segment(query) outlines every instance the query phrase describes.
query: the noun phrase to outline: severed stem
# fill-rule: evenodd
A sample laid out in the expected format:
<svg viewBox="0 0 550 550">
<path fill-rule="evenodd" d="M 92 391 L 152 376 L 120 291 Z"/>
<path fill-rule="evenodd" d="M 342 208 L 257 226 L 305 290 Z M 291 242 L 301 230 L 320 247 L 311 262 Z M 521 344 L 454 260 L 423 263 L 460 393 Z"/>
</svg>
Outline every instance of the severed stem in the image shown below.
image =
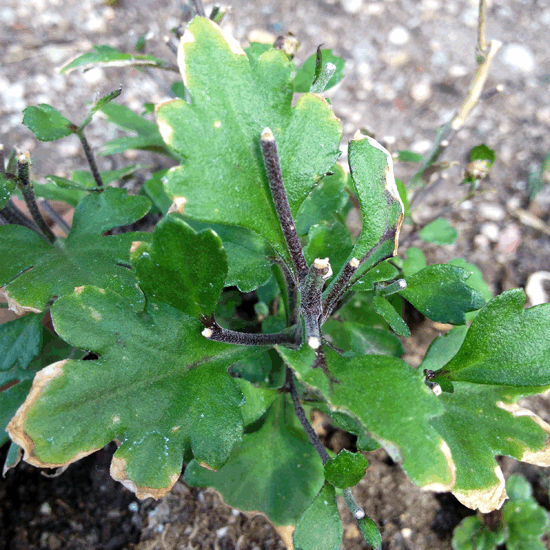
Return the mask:
<svg viewBox="0 0 550 550">
<path fill-rule="evenodd" d="M 206 339 L 232 344 L 252 346 L 267 346 L 282 345 L 294 348 L 300 347 L 301 339 L 297 326 L 290 327 L 288 331 L 280 333 L 265 334 L 251 333 L 242 333 L 222 328 L 215 320 L 212 315 L 211 317 L 202 316 L 200 320 L 206 328 L 201 332 Z"/>
<path fill-rule="evenodd" d="M 15 205 L 10 199 L 0 211 L 0 215 L 6 220 L 8 224 L 19 225 L 26 227 L 39 234 L 43 236 L 38 227 L 33 221 L 28 219 Z"/>
<path fill-rule="evenodd" d="M 305 431 L 311 443 L 322 460 L 323 465 L 331 458 L 311 425 L 304 410 L 301 405 L 299 396 L 295 385 L 293 371 L 288 367 L 286 367 L 286 386 L 290 392 L 296 415 Z"/>
<path fill-rule="evenodd" d="M 91 148 L 84 134 L 84 130 L 80 128 L 75 131 L 80 140 L 86 157 L 92 173 L 95 182 L 98 187 L 103 187 L 104 184 L 102 179 L 96 162 Z"/>
<path fill-rule="evenodd" d="M 299 282 L 303 282 L 308 272 L 308 268 L 296 230 L 283 181 L 279 157 L 278 155 L 276 142 L 272 132 L 269 128 L 265 128 L 261 137 L 261 146 L 266 170 L 274 204 L 281 227 Z"/>
<path fill-rule="evenodd" d="M 30 168 L 29 153 L 18 155 L 17 162 L 17 172 L 18 180 L 25 202 L 33 220 L 50 242 L 51 244 L 56 240 L 55 236 L 40 213 L 34 192 L 32 183 L 30 179 Z"/>
<path fill-rule="evenodd" d="M 347 262 L 322 304 L 323 310 L 323 321 L 329 318 L 339 301 L 346 291 L 354 274 L 357 272 L 360 262 L 357 258 L 353 257 L 349 262 Z"/>
<path fill-rule="evenodd" d="M 322 69 L 321 72 L 316 80 L 312 84 L 310 88 L 310 93 L 322 93 L 325 89 L 328 83 L 332 77 L 336 70 L 336 66 L 332 63 L 328 62 Z"/>
<path fill-rule="evenodd" d="M 321 342 L 320 321 L 323 310 L 321 298 L 324 283 L 332 274 L 332 270 L 328 258 L 323 259 L 317 258 L 313 263 L 307 275 L 300 288 L 301 298 L 301 303 L 300 308 L 304 318 L 306 334 L 306 339 L 308 346 L 317 351 L 321 346 Z"/>
<path fill-rule="evenodd" d="M 366 515 L 365 511 L 357 504 L 354 498 L 350 487 L 343 489 L 343 495 L 347 506 L 350 511 L 357 520 L 363 519 Z"/>
</svg>

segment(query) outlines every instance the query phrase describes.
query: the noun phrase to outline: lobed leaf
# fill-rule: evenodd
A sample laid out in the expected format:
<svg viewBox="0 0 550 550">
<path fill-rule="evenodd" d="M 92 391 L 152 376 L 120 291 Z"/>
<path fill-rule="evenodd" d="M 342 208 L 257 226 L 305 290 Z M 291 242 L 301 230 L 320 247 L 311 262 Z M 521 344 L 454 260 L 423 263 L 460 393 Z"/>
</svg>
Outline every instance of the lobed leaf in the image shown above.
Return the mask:
<svg viewBox="0 0 550 550">
<path fill-rule="evenodd" d="M 211 486 L 222 494 L 225 502 L 231 506 L 242 510 L 262 512 L 277 526 L 284 527 L 291 531 L 310 503 L 319 492 L 324 483 L 323 468 L 321 461 L 294 415 L 292 405 L 286 396 L 280 395 L 269 410 L 265 422 L 259 430 L 245 435 L 241 443 L 237 446 L 228 462 L 216 472 L 202 468 L 195 459 L 186 467 L 184 480 L 191 486 Z"/>
<path fill-rule="evenodd" d="M 363 222 L 362 229 L 355 246 L 348 257 L 348 262 L 354 257 L 362 262 L 351 282 L 357 281 L 368 270 L 385 259 L 396 254 L 400 229 L 403 219 L 403 206 L 395 182 L 391 155 L 375 140 L 358 132 L 350 142 L 348 151 L 351 180 L 360 205 Z M 329 293 L 332 285 L 328 286 L 325 295 Z"/>
<path fill-rule="evenodd" d="M 420 374 L 398 358 L 379 355 L 341 355 L 330 349 L 325 350 L 328 369 L 334 382 L 330 382 L 323 371 L 310 368 L 315 360 L 314 350 L 304 346 L 299 350 L 277 349 L 287 364 L 295 370 L 299 379 L 314 390 L 321 393 L 332 410 L 349 414 L 361 423 L 364 429 L 387 450 L 395 461 L 400 463 L 413 482 L 426 489 L 439 490 L 448 490 L 454 483 L 454 466 L 447 444 L 430 424 L 431 420 L 443 413 L 443 408 L 436 398 L 425 385 Z"/>
<path fill-rule="evenodd" d="M 407 288 L 398 293 L 426 316 L 434 321 L 443 323 L 462 324 L 466 323 L 465 313 L 481 308 L 485 302 L 483 295 L 466 283 L 471 273 L 466 270 L 456 266 L 439 264 L 429 266 L 417 272 L 406 278 Z"/>
<path fill-rule="evenodd" d="M 57 140 L 75 133 L 76 128 L 74 124 L 62 115 L 59 111 L 47 104 L 41 104 L 37 107 L 31 106 L 24 109 L 23 124 L 29 128 L 34 133 L 36 138 L 41 141 L 52 141 Z"/>
<path fill-rule="evenodd" d="M 389 301 L 383 296 L 375 296 L 373 298 L 373 305 L 376 312 L 384 318 L 384 319 L 396 333 L 401 336 L 410 337 L 410 331 L 407 325 L 400 315 Z"/>
<path fill-rule="evenodd" d="M 289 255 L 272 200 L 260 148 L 260 136 L 265 127 L 271 128 L 277 141 L 283 176 L 291 210 L 294 215 L 314 187 L 334 164 L 339 155 L 338 146 L 341 136 L 341 127 L 327 102 L 317 94 L 304 94 L 292 108 L 292 64 L 283 51 L 269 49 L 252 64 L 241 47 L 225 39 L 217 24 L 197 16 L 190 24 L 180 43 L 178 59 L 184 82 L 193 102 L 175 100 L 158 106 L 156 111 L 158 124 L 166 143 L 184 157 L 184 164 L 169 171 L 165 188 L 172 197 L 186 197 L 184 215 L 199 220 L 248 228 L 262 236 L 288 261 Z"/>
<path fill-rule="evenodd" d="M 76 208 L 71 232 L 66 239 L 58 238 L 54 245 L 47 244 L 39 235 L 25 227 L 10 225 L 0 226 L 0 255 L 7 260 L 0 264 L 0 285 L 6 285 L 6 292 L 10 306 L 17 311 L 42 311 L 50 298 L 72 293 L 75 288 L 88 284 L 95 284 L 115 291 L 128 299 L 132 309 L 141 309 L 144 301 L 143 295 L 137 286 L 134 274 L 128 268 L 131 241 L 149 239 L 150 235 L 146 233 L 130 233 L 101 237 L 102 233 L 115 227 L 133 222 L 142 217 L 149 209 L 149 202 L 143 197 L 129 196 L 124 189 L 106 188 L 103 193 L 85 196 Z M 12 254 L 14 249 L 18 251 L 17 255 Z"/>
<path fill-rule="evenodd" d="M 550 306 L 546 304 L 523 310 L 526 295 L 520 290 L 511 290 L 504 293 L 484 306 L 472 323 L 457 353 L 438 370 L 433 382 L 452 381 L 453 393 L 443 392 L 438 399 L 445 408 L 445 414 L 430 421 L 450 446 L 457 468 L 457 481 L 452 493 L 467 506 L 486 512 L 500 507 L 506 497 L 503 476 L 494 458 L 497 455 L 507 455 L 526 462 L 542 465 L 550 465 L 550 426 L 533 413 L 517 405 L 517 401 L 524 396 L 542 393 L 550 388 L 550 369 L 547 358 L 550 352 Z"/>
<path fill-rule="evenodd" d="M 224 287 L 228 267 L 227 256 L 221 240 L 215 232 L 208 229 L 198 233 L 176 215 L 170 215 L 162 220 L 156 225 L 151 243 L 133 243 L 132 263 L 142 289 L 155 300 L 161 301 L 193 317 L 212 314 Z"/>
<path fill-rule="evenodd" d="M 227 373 L 227 367 L 235 361 L 259 350 L 210 341 L 201 336 L 201 323 L 168 306 L 148 301 L 144 312 L 135 313 L 129 309 L 125 300 L 111 291 L 85 286 L 73 294 L 60 299 L 52 306 L 52 319 L 57 333 L 77 347 L 94 351 L 100 357 L 95 361 L 64 360 L 53 364 L 38 373 L 29 396 L 8 427 L 12 439 L 25 450 L 25 461 L 41 467 L 57 467 L 71 463 L 116 439 L 120 444 L 111 464 L 111 475 L 142 498 L 152 497 L 159 498 L 168 492 L 180 475 L 184 450 L 190 448 L 197 460 L 217 469 L 229 458 L 232 448 L 242 435 L 243 421 L 240 409 L 243 399 L 241 391 Z"/>
</svg>

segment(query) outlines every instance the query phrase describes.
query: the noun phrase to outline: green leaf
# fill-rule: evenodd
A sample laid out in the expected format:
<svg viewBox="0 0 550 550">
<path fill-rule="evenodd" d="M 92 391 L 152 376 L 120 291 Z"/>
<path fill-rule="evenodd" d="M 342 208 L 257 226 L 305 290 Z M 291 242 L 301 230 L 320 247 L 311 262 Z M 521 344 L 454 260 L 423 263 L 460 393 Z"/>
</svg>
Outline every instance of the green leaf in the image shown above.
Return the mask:
<svg viewBox="0 0 550 550">
<path fill-rule="evenodd" d="M 60 68 L 60 73 L 69 72 L 79 67 L 85 71 L 97 66 L 110 67 L 145 66 L 166 69 L 172 69 L 174 65 L 149 55 L 129 54 L 107 45 L 94 45 L 92 51 L 81 55 L 72 61 Z"/>
<path fill-rule="evenodd" d="M 214 310 L 223 289 L 228 268 L 227 257 L 220 238 L 214 231 L 208 230 L 198 233 L 175 214 L 166 217 L 156 225 L 152 243 L 144 243 L 139 245 L 132 254 L 132 263 L 142 289 L 156 300 L 166 303 L 190 316 L 211 315 Z"/>
<path fill-rule="evenodd" d="M 289 255 L 272 200 L 260 147 L 261 132 L 267 127 L 271 128 L 277 141 L 283 176 L 292 214 L 296 214 L 303 201 L 334 164 L 339 155 L 338 145 L 341 137 L 341 127 L 327 102 L 320 95 L 306 94 L 292 107 L 292 64 L 283 51 L 271 49 L 262 54 L 256 63 L 251 64 L 241 47 L 227 41 L 216 24 L 197 16 L 190 24 L 180 43 L 180 60 L 183 79 L 192 98 L 192 104 L 177 99 L 157 107 L 157 121 L 165 141 L 185 159 L 185 165 L 171 169 L 167 176 L 166 190 L 170 196 L 186 197 L 184 215 L 197 220 L 244 227 L 255 231 L 273 245 L 279 254 L 289 261 Z"/>
<path fill-rule="evenodd" d="M 162 215 L 166 215 L 172 203 L 172 202 L 164 190 L 164 187 L 162 181 L 168 171 L 164 168 L 163 170 L 159 170 L 152 174 L 151 178 L 145 181 L 140 190 L 140 194 L 144 195 L 151 201 L 153 205 Z"/>
<path fill-rule="evenodd" d="M 225 286 L 236 286 L 243 292 L 250 292 L 267 283 L 271 278 L 272 274 L 271 265 L 273 261 L 273 250 L 266 241 L 254 232 L 238 227 L 234 227 L 218 224 L 210 224 L 189 219 L 185 219 L 197 232 L 211 227 L 221 238 L 228 257 L 229 267 Z"/>
<path fill-rule="evenodd" d="M 470 275 L 469 271 L 455 266 L 439 264 L 429 266 L 406 278 L 407 288 L 399 293 L 404 298 L 423 314 L 434 321 L 443 323 L 460 324 L 466 324 L 466 313 L 480 308 L 484 305 L 485 300 L 482 294 L 468 285 L 466 281 Z"/>
<path fill-rule="evenodd" d="M 396 267 L 387 261 L 385 261 L 372 268 L 363 275 L 353 286 L 353 290 L 361 290 L 366 291 L 373 290 L 376 282 L 377 283 L 388 281 L 397 278 L 399 272 Z"/>
<path fill-rule="evenodd" d="M 457 481 L 453 491 L 460 501 L 473 508 L 488 511 L 500 507 L 506 495 L 502 475 L 494 459 L 495 455 L 505 455 L 536 464 L 547 463 L 549 451 L 546 445 L 548 435 L 537 416 L 515 404 L 521 397 L 544 392 L 550 387 L 550 368 L 547 360 L 550 350 L 550 305 L 546 304 L 523 310 L 526 295 L 520 290 L 512 290 L 504 293 L 484 306 L 472 323 L 458 352 L 438 371 L 439 377 L 452 381 L 454 393 L 445 392 L 438 398 L 447 412 L 431 422 L 449 443 L 457 468 Z"/>
<path fill-rule="evenodd" d="M 397 246 L 399 229 L 403 219 L 403 206 L 395 182 L 391 156 L 380 144 L 370 137 L 357 133 L 349 145 L 348 153 L 350 166 L 351 180 L 360 205 L 363 222 L 361 232 L 353 250 L 348 257 L 348 261 L 354 258 L 361 260 L 369 255 L 368 259 L 362 262 L 352 281 L 357 281 L 368 270 L 385 259 L 395 255 Z M 332 284 L 325 291 L 325 296 L 330 292 Z M 336 276 L 333 281 L 337 280 Z"/>
<path fill-rule="evenodd" d="M 243 423 L 240 407 L 244 398 L 241 391 L 227 373 L 227 366 L 258 349 L 224 344 L 207 340 L 201 334 L 201 323 L 168 306 L 148 300 L 144 312 L 133 313 L 125 300 L 111 291 L 87 286 L 77 293 L 59 299 L 52 307 L 52 318 L 56 331 L 73 346 L 94 351 L 100 357 L 95 361 L 62 361 L 51 365 L 39 373 L 34 381 L 35 387 L 23 410 L 10 425 L 10 436 L 23 447 L 33 464 L 55 467 L 70 463 L 116 439 L 121 443 L 113 459 L 111 471 L 115 479 L 122 481 L 141 498 L 152 496 L 159 498 L 168 492 L 180 475 L 184 450 L 190 447 L 197 460 L 215 468 L 219 467 L 228 459 L 235 444 L 242 437 Z"/>
<path fill-rule="evenodd" d="M 101 107 L 101 110 L 108 121 L 126 130 L 137 133 L 135 136 L 125 136 L 111 140 L 103 145 L 100 154 L 103 155 L 110 155 L 116 153 L 120 153 L 132 149 L 148 150 L 160 153 L 175 159 L 180 158 L 167 148 L 156 124 L 137 114 L 124 105 L 110 103 Z"/>
<path fill-rule="evenodd" d="M 423 161 L 424 159 L 423 155 L 418 154 L 413 152 L 409 150 L 398 150 L 397 153 L 397 157 L 399 161 L 406 162 L 419 163 Z"/>
<path fill-rule="evenodd" d="M 342 544 L 343 530 L 343 526 L 338 509 L 334 487 L 326 482 L 319 493 L 308 507 L 298 522 L 293 537 L 294 548 L 297 550 L 339 550 Z"/>
<path fill-rule="evenodd" d="M 299 69 L 294 80 L 294 86 L 295 92 L 302 93 L 309 92 L 315 75 L 316 57 L 316 53 L 310 56 Z M 330 49 L 321 49 L 322 61 L 321 70 L 327 63 L 331 63 L 336 66 L 336 70 L 326 86 L 325 91 L 337 85 L 342 80 L 345 63 L 344 59 L 334 55 Z"/>
<path fill-rule="evenodd" d="M 16 185 L 15 184 L 15 179 L 9 178 L 4 174 L 0 173 L 0 209 L 4 208 L 4 207 L 9 200 L 12 193 L 15 189 Z"/>
<path fill-rule="evenodd" d="M 304 250 L 304 255 L 309 265 L 313 263 L 316 258 L 329 258 L 331 267 L 335 273 L 338 273 L 348 257 L 350 252 L 353 247 L 349 230 L 339 222 L 335 222 L 329 227 L 321 224 L 312 226 L 309 231 L 308 239 L 308 243 Z"/>
<path fill-rule="evenodd" d="M 420 248 L 414 247 L 409 247 L 406 252 L 407 259 L 404 261 L 402 269 L 404 277 L 409 277 L 418 271 L 422 270 L 423 268 L 427 267 L 427 263 L 424 254 Z"/>
<path fill-rule="evenodd" d="M 373 305 L 376 312 L 383 317 L 394 331 L 401 336 L 410 337 L 410 330 L 405 322 L 389 301 L 383 296 L 373 296 Z"/>
<path fill-rule="evenodd" d="M 497 546 L 505 542 L 508 537 L 508 530 L 502 527 L 496 531 L 492 531 L 485 527 L 476 516 L 469 516 L 463 520 L 455 529 L 453 533 L 452 546 L 453 550 L 495 550 Z"/>
<path fill-rule="evenodd" d="M 353 453 L 344 448 L 337 456 L 328 460 L 324 466 L 325 476 L 328 482 L 338 488 L 343 489 L 357 485 L 365 475 L 365 471 L 368 466 L 368 460 L 360 453 Z"/>
<path fill-rule="evenodd" d="M 171 84 L 170 88 L 175 97 L 182 99 L 186 99 L 186 90 L 185 86 L 182 81 L 177 80 L 179 81 L 175 81 Z"/>
<path fill-rule="evenodd" d="M 347 176 L 343 169 L 340 165 L 336 164 L 331 170 L 334 174 L 325 176 L 304 201 L 300 207 L 295 217 L 295 224 L 297 232 L 299 236 L 307 235 L 311 227 L 322 222 L 332 223 L 335 219 L 335 215 L 345 209 L 350 202 L 348 193 L 346 192 Z"/>
<path fill-rule="evenodd" d="M 327 367 L 334 383 L 319 369 L 312 369 L 315 359 L 315 351 L 304 346 L 299 350 L 277 349 L 287 364 L 295 370 L 300 381 L 312 389 L 322 394 L 332 410 L 349 414 L 359 421 L 365 430 L 387 450 L 395 461 L 400 463 L 413 482 L 422 487 L 442 490 L 453 483 L 452 460 L 446 444 L 429 422 L 444 411 L 434 394 L 425 386 L 422 375 L 397 358 L 378 355 L 340 355 L 329 348 L 325 348 Z"/>
<path fill-rule="evenodd" d="M 257 421 L 267 410 L 279 395 L 278 391 L 273 389 L 258 387 L 255 386 L 245 379 L 240 378 L 235 381 L 240 388 L 245 398 L 245 404 L 242 406 L 241 411 L 243 418 L 243 424 L 245 427 Z M 251 362 L 259 356 L 257 355 L 248 358 Z"/>
<path fill-rule="evenodd" d="M 33 379 L 37 371 L 52 362 L 66 356 L 74 350 L 67 344 L 42 326 L 42 315 L 31 314 L 0 325 L 0 345 L 3 355 L 0 361 L 0 388 L 5 387 L 0 393 L 0 445 L 7 441 L 8 436 L 5 430 L 8 423 L 25 400 L 31 387 Z"/>
<path fill-rule="evenodd" d="M 467 285 L 480 293 L 486 302 L 492 299 L 493 295 L 489 287 L 483 278 L 482 272 L 473 264 L 467 262 L 461 258 L 455 258 L 447 263 L 464 269 L 470 272 L 470 276 L 466 281 Z M 466 314 L 467 321 L 472 321 L 477 315 L 479 311 L 473 311 Z"/>
<path fill-rule="evenodd" d="M 521 475 L 513 474 L 508 479 L 506 482 L 506 490 L 508 495 L 509 501 L 529 501 L 532 497 L 532 488 L 529 482 Z"/>
<path fill-rule="evenodd" d="M 331 343 L 338 348 L 352 351 L 358 354 L 369 354 L 390 355 L 398 357 L 402 356 L 405 352 L 402 343 L 396 335 L 386 330 L 365 326 L 357 323 L 347 322 L 342 322 L 330 319 L 323 326 L 323 335 L 331 337 Z"/>
<path fill-rule="evenodd" d="M 10 225 L 0 227 L 0 256 L 7 259 L 0 263 L 0 285 L 6 285 L 6 293 L 23 311 L 42 311 L 51 297 L 65 295 L 73 292 L 75 288 L 88 284 L 95 284 L 105 289 L 111 289 L 128 299 L 132 309 L 141 309 L 143 305 L 143 295 L 137 287 L 135 275 L 126 267 L 129 263 L 129 251 L 132 241 L 150 239 L 150 233 L 128 233 L 120 235 L 100 236 L 104 232 L 117 226 L 131 223 L 141 218 L 149 210 L 149 202 L 143 197 L 129 196 L 124 189 L 106 188 L 104 193 L 89 195 L 82 199 L 76 208 L 71 232 L 66 239 L 58 238 L 52 247 L 35 233 L 25 227 Z M 17 255 L 12 254 L 17 249 Z"/>
<path fill-rule="evenodd" d="M 243 48 L 251 64 L 254 64 L 259 61 L 259 57 L 267 51 L 273 49 L 272 44 L 269 44 L 257 42 L 251 42 L 247 48 Z"/>
<path fill-rule="evenodd" d="M 372 546 L 376 550 L 382 550 L 382 538 L 379 530 L 377 526 L 373 520 L 367 516 L 363 518 L 357 520 L 358 525 L 363 536 L 366 542 Z"/>
<path fill-rule="evenodd" d="M 470 157 L 470 161 L 480 160 L 484 160 L 488 162 L 490 168 L 494 163 L 496 159 L 495 151 L 483 144 L 479 144 L 481 145 L 476 146 L 471 150 Z"/>
<path fill-rule="evenodd" d="M 102 97 L 97 101 L 93 103 L 88 114 L 84 120 L 79 126 L 79 130 L 81 130 L 90 123 L 95 113 L 100 110 L 107 105 L 113 100 L 120 96 L 122 92 L 122 88 L 121 87 L 113 91 Z"/>
<path fill-rule="evenodd" d="M 21 369 L 25 370 L 35 356 L 39 353 L 42 343 L 42 315 L 29 314 L 25 316 L 6 323 L 0 324 L 0 348 L 2 351 L 0 358 L 0 374 L 10 369 L 15 366 Z M 8 381 L 0 377 L 0 388 Z"/>
<path fill-rule="evenodd" d="M 36 138 L 41 141 L 52 141 L 57 140 L 75 133 L 76 127 L 73 123 L 64 117 L 59 111 L 47 104 L 41 104 L 37 107 L 31 106 L 24 109 L 23 124 L 29 128 L 34 133 Z"/>
<path fill-rule="evenodd" d="M 455 228 L 453 228 L 445 218 L 439 218 L 424 227 L 419 233 L 419 237 L 422 241 L 442 245 L 448 245 L 453 244 L 457 237 L 458 233 Z"/>
<path fill-rule="evenodd" d="M 456 326 L 446 333 L 435 338 L 431 343 L 426 353 L 420 368 L 436 371 L 440 370 L 444 365 L 450 361 L 460 348 L 468 331 L 468 326 Z"/>
<path fill-rule="evenodd" d="M 408 193 L 407 189 L 401 179 L 396 179 L 396 186 L 398 190 L 400 198 L 403 204 L 404 208 L 404 216 L 407 218 L 411 216 L 410 204 L 409 202 Z"/>
<path fill-rule="evenodd" d="M 217 472 L 202 468 L 195 459 L 186 467 L 184 479 L 190 486 L 210 486 L 222 493 L 225 504 L 242 510 L 263 512 L 276 526 L 295 525 L 323 485 L 324 479 L 322 463 L 296 418 L 290 401 L 284 396 L 279 396 L 270 409 L 265 422 L 260 429 L 252 433 L 244 435 L 242 442 L 235 449 L 229 461 Z"/>
<path fill-rule="evenodd" d="M 540 542 L 539 538 L 547 531 L 549 524 L 549 519 L 548 512 L 533 499 L 524 501 L 512 500 L 505 503 L 503 511 L 503 519 L 508 525 L 510 534 L 507 546 L 514 550 L 522 548 L 529 549 L 537 547 L 526 543 L 533 541 Z"/>
</svg>

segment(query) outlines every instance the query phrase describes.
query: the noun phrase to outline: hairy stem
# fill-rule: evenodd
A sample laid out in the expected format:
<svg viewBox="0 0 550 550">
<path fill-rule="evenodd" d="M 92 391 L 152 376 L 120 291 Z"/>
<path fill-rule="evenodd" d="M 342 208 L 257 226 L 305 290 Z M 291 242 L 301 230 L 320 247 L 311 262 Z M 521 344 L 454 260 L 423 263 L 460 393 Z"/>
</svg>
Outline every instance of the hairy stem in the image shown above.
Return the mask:
<svg viewBox="0 0 550 550">
<path fill-rule="evenodd" d="M 279 157 L 278 155 L 276 142 L 272 132 L 269 128 L 265 128 L 261 137 L 261 147 L 268 179 L 274 204 L 281 227 L 299 282 L 303 282 L 308 272 L 308 268 L 296 230 L 283 181 Z"/>
<path fill-rule="evenodd" d="M 301 302 L 300 309 L 304 318 L 306 334 L 307 345 L 316 351 L 321 345 L 320 320 L 323 311 L 321 299 L 324 281 L 332 275 L 332 271 L 328 258 L 323 259 L 317 258 L 310 267 L 309 271 L 300 288 L 301 298 Z"/>
<path fill-rule="evenodd" d="M 41 207 L 45 210 L 50 217 L 67 235 L 70 231 L 70 227 L 67 223 L 58 213 L 51 205 L 46 199 L 39 199 L 39 203 Z"/>
<path fill-rule="evenodd" d="M 233 344 L 251 346 L 270 346 L 281 345 L 296 348 L 300 346 L 301 340 L 299 331 L 297 326 L 291 327 L 287 331 L 280 333 L 265 334 L 255 333 L 242 333 L 222 328 L 215 320 L 212 315 L 211 317 L 202 316 L 200 320 L 206 328 L 201 332 L 205 338 L 216 341 Z"/>
<path fill-rule="evenodd" d="M 102 179 L 96 162 L 91 148 L 84 134 L 83 129 L 78 129 L 76 132 L 81 142 L 84 152 L 92 173 L 95 182 L 98 187 L 103 187 L 104 184 Z"/>
<path fill-rule="evenodd" d="M 295 385 L 293 371 L 288 367 L 286 367 L 286 386 L 290 392 L 296 415 L 305 431 L 311 443 L 320 457 L 324 465 L 328 461 L 330 457 L 328 453 L 310 423 L 305 412 L 300 403 L 300 399 Z"/>
<path fill-rule="evenodd" d="M 38 227 L 33 221 L 28 219 L 15 205 L 10 199 L 0 211 L 0 215 L 6 220 L 8 224 L 19 225 L 26 227 L 39 234 L 43 237 L 43 236 Z"/>
<path fill-rule="evenodd" d="M 347 506 L 350 511 L 357 520 L 362 519 L 366 516 L 364 511 L 356 502 L 354 498 L 352 493 L 351 488 L 344 488 L 343 491 L 343 495 Z"/>
<path fill-rule="evenodd" d="M 479 3 L 478 28 L 478 42 L 477 47 L 478 59 L 482 58 L 480 62 L 482 62 L 485 55 L 486 48 L 485 33 L 485 26 L 486 10 L 487 4 L 486 0 L 480 0 Z"/>
<path fill-rule="evenodd" d="M 40 213 L 34 192 L 32 183 L 30 179 L 30 163 L 28 153 L 20 155 L 17 160 L 17 172 L 18 180 L 25 202 L 33 220 L 50 242 L 52 244 L 55 240 L 55 236 Z"/>
<path fill-rule="evenodd" d="M 206 13 L 203 5 L 201 0 L 192 0 L 193 5 L 198 16 L 202 17 L 206 17 Z"/>
</svg>

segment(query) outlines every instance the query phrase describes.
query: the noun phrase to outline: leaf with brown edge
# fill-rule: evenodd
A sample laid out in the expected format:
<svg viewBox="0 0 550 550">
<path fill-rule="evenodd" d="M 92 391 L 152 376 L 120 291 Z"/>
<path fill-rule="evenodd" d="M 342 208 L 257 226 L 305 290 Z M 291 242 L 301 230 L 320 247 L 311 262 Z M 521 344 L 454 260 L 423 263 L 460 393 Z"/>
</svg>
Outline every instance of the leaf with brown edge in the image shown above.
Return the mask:
<svg viewBox="0 0 550 550">
<path fill-rule="evenodd" d="M 233 363 L 258 349 L 224 344 L 205 339 L 201 334 L 202 324 L 167 305 L 150 301 L 143 312 L 133 313 L 124 299 L 109 290 L 85 287 L 77 293 L 60 299 L 52 306 L 52 318 L 56 331 L 67 341 L 77 347 L 94 351 L 100 357 L 94 361 L 63 360 L 38 371 L 28 398 L 7 427 L 13 440 L 25 450 L 25 461 L 40 467 L 59 467 L 73 462 L 115 440 L 120 444 L 114 458 L 112 473 L 141 498 L 152 496 L 158 498 L 169 491 L 181 471 L 184 451 L 191 449 L 196 459 L 218 469 L 229 457 L 232 449 L 242 436 L 243 420 L 240 408 L 243 404 L 243 394 L 226 369 Z"/>
<path fill-rule="evenodd" d="M 430 421 L 449 445 L 457 468 L 457 477 L 453 493 L 465 505 L 486 512 L 499 508 L 506 497 L 503 476 L 495 459 L 497 455 L 509 456 L 519 460 L 543 466 L 550 465 L 550 426 L 532 412 L 517 405 L 519 398 L 543 393 L 550 389 L 550 304 L 544 304 L 523 310 L 525 299 L 523 291 L 514 289 L 494 298 L 481 309 L 461 341 L 456 341 L 452 355 L 441 353 L 448 345 L 443 337 L 435 341 L 428 352 L 429 368 L 436 372 L 431 381 L 445 389 L 438 399 L 445 409 L 444 414 Z"/>
<path fill-rule="evenodd" d="M 181 100 L 173 100 L 157 106 L 156 113 L 159 129 L 166 143 L 185 159 L 182 165 L 167 172 L 165 187 L 171 197 L 184 197 L 186 201 L 182 214 L 192 219 L 213 223 L 244 227 L 261 235 L 288 261 L 289 255 L 273 203 L 260 146 L 261 132 L 267 127 L 271 128 L 277 142 L 283 178 L 291 211 L 295 217 L 304 200 L 335 163 L 340 154 L 341 125 L 327 101 L 319 94 L 306 93 L 292 106 L 294 65 L 283 51 L 271 48 L 251 62 L 239 45 L 224 34 L 216 24 L 206 18 L 196 17 L 191 21 L 179 45 L 178 60 L 184 83 L 191 97 L 191 103 Z"/>
</svg>

